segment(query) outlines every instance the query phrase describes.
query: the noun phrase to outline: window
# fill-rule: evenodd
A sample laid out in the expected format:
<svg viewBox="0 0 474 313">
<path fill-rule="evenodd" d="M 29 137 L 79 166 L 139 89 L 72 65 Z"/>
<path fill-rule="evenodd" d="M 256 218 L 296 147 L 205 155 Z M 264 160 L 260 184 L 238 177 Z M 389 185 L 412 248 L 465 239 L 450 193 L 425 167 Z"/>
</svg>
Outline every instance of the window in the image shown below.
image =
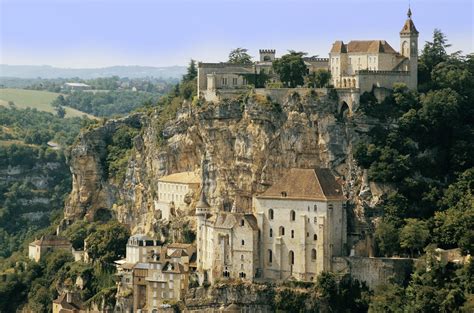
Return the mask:
<svg viewBox="0 0 474 313">
<path fill-rule="evenodd" d="M 245 241 L 243 239 L 241 242 L 242 247 L 244 244 L 245 246 Z"/>
<path fill-rule="evenodd" d="M 290 215 L 290 221 L 295 221 L 295 219 L 296 215 L 294 210 L 291 210 Z"/>
<path fill-rule="evenodd" d="M 294 230 L 291 230 L 291 238 L 294 238 Z"/>
<path fill-rule="evenodd" d="M 314 208 L 314 212 L 317 212 L 317 205 L 315 203 Z"/>
<path fill-rule="evenodd" d="M 233 78 L 232 81 L 233 81 L 233 85 L 237 85 L 237 78 Z"/>
<path fill-rule="evenodd" d="M 333 208 L 333 204 L 329 204 L 328 207 L 329 210 L 332 210 Z"/>
<path fill-rule="evenodd" d="M 241 255 L 240 259 L 243 260 L 244 260 L 244 255 Z"/>
<path fill-rule="evenodd" d="M 309 205 L 307 209 L 309 213 L 310 210 L 310 206 Z"/>
<path fill-rule="evenodd" d="M 309 237 L 309 232 L 307 232 L 306 235 L 306 237 Z"/>
<path fill-rule="evenodd" d="M 284 236 L 285 232 L 285 228 L 282 226 L 280 226 L 279 231 L 279 236 Z"/>
<path fill-rule="evenodd" d="M 222 78 L 222 85 L 227 85 L 227 78 Z"/>
<path fill-rule="evenodd" d="M 273 258 L 272 254 L 272 250 L 270 248 L 268 251 L 268 262 L 271 263 L 272 263 L 272 258 Z"/>
<path fill-rule="evenodd" d="M 294 265 L 294 252 L 290 250 L 289 253 L 289 263 L 290 265 Z"/>
<path fill-rule="evenodd" d="M 244 225 L 244 221 L 242 218 L 240 225 L 242 228 Z"/>
<path fill-rule="evenodd" d="M 268 213 L 270 221 L 271 220 L 275 219 L 274 218 L 274 214 L 273 209 L 269 209 Z"/>
<path fill-rule="evenodd" d="M 287 192 L 286 191 L 282 191 L 281 193 L 281 197 L 287 197 Z"/>
<path fill-rule="evenodd" d="M 314 224 L 317 224 L 317 217 L 314 217 Z"/>
<path fill-rule="evenodd" d="M 315 233 L 313 236 L 313 240 L 317 241 L 315 240 L 317 240 L 317 236 Z"/>
<path fill-rule="evenodd" d="M 316 249 L 312 249 L 311 252 L 311 258 L 313 261 L 316 260 Z"/>
<path fill-rule="evenodd" d="M 269 232 L 269 237 L 273 237 L 273 231 L 271 228 Z"/>
</svg>

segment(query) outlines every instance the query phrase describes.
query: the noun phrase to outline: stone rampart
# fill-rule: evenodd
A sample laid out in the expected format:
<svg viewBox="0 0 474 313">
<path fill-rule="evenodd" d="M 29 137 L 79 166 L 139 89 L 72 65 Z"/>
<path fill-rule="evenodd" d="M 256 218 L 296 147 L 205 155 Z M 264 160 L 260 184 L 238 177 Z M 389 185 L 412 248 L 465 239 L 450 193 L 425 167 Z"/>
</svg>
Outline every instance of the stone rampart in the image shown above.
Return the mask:
<svg viewBox="0 0 474 313">
<path fill-rule="evenodd" d="M 332 264 L 332 271 L 338 274 L 350 274 L 353 278 L 365 283 L 372 289 L 379 285 L 387 283 L 392 279 L 397 283 L 403 283 L 408 279 L 413 267 L 414 259 L 404 258 L 378 258 L 356 257 L 334 257 Z"/>
</svg>

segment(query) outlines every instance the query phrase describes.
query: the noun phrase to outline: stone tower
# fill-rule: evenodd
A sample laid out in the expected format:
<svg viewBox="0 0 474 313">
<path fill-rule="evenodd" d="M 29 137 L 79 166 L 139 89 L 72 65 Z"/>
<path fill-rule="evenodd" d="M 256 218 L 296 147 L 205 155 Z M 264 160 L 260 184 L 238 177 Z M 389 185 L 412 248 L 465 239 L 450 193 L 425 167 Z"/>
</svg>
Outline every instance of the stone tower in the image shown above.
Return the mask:
<svg viewBox="0 0 474 313">
<path fill-rule="evenodd" d="M 412 14 L 410 7 L 407 13 L 407 18 L 401 31 L 400 32 L 400 53 L 409 60 L 407 64 L 406 70 L 410 71 L 410 84 L 409 88 L 413 90 L 417 89 L 418 60 L 418 37 L 419 33 L 416 28 L 411 18 Z"/>
<path fill-rule="evenodd" d="M 260 58 L 260 62 L 273 62 L 275 59 L 276 50 L 272 49 L 261 49 L 259 50 Z"/>
</svg>

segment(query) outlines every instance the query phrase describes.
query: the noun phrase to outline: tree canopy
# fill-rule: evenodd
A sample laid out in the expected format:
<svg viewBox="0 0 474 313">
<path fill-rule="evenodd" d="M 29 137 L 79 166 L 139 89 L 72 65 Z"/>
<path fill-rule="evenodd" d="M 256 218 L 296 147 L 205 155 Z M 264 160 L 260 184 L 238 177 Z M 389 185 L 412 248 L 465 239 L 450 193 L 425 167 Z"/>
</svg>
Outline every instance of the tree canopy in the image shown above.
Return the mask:
<svg viewBox="0 0 474 313">
<path fill-rule="evenodd" d="M 284 85 L 288 87 L 293 88 L 304 85 L 304 78 L 308 71 L 307 67 L 304 62 L 303 57 L 306 54 L 302 52 L 290 51 L 289 53 L 284 55 L 279 59 L 275 60 L 273 63 L 273 67 L 276 73 L 279 74 L 281 80 Z"/>
<path fill-rule="evenodd" d="M 237 48 L 232 50 L 229 54 L 228 63 L 239 64 L 245 65 L 247 64 L 251 64 L 253 63 L 252 58 L 247 52 L 248 50 L 244 48 Z"/>
</svg>

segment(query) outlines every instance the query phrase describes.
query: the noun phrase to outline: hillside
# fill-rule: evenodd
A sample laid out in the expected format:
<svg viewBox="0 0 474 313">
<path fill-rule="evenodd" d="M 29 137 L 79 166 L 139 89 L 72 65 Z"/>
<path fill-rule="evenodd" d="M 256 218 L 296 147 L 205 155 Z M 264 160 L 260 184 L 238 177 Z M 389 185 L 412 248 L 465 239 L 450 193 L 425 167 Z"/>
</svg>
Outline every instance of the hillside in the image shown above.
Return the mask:
<svg viewBox="0 0 474 313">
<path fill-rule="evenodd" d="M 21 89 L 9 89 L 0 89 L 0 105 L 7 107 L 9 107 L 8 102 L 12 101 L 18 109 L 32 108 L 36 108 L 37 110 L 51 113 L 55 114 L 55 108 L 51 104 L 60 94 L 46 91 L 29 90 Z M 85 115 L 90 118 L 94 118 L 94 116 L 80 111 L 76 109 L 65 107 L 66 111 L 66 117 L 81 117 Z"/>
<path fill-rule="evenodd" d="M 133 78 L 153 77 L 158 78 L 180 78 L 185 72 L 185 66 L 154 67 L 148 66 L 116 66 L 100 68 L 60 68 L 51 66 L 15 65 L 0 64 L 0 77 L 33 78 L 41 77 L 42 78 L 73 78 L 90 79 L 102 77 L 108 77 L 115 76 Z"/>
</svg>

